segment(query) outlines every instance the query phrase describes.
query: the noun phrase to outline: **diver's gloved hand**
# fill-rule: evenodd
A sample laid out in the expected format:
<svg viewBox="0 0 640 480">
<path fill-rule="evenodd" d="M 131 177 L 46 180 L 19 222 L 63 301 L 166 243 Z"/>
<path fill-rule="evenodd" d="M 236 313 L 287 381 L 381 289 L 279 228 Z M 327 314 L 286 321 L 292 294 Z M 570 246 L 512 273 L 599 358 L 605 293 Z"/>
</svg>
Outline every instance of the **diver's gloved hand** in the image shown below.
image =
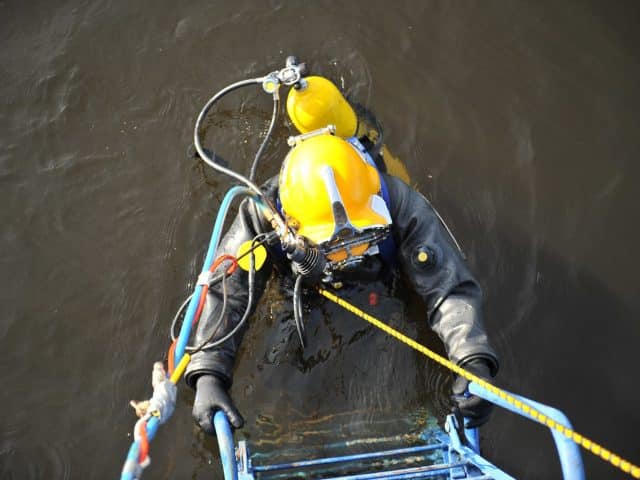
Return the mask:
<svg viewBox="0 0 640 480">
<path fill-rule="evenodd" d="M 222 380 L 213 375 L 201 375 L 196 382 L 196 393 L 192 413 L 193 417 L 196 422 L 204 432 L 211 435 L 215 435 L 215 429 L 213 423 L 213 415 L 218 410 L 222 410 L 227 416 L 232 426 L 236 428 L 241 428 L 244 423 L 244 419 L 234 405 L 226 389 Z"/>
<path fill-rule="evenodd" d="M 479 427 L 488 421 L 493 410 L 494 405 L 490 402 L 474 395 L 470 395 L 467 391 L 469 381 L 462 377 L 458 376 L 454 382 L 452 387 L 454 406 L 454 411 L 457 410 L 467 421 L 466 428 Z M 464 369 L 489 382 L 492 378 L 490 365 L 487 361 L 481 358 L 476 358 L 465 364 L 461 365 Z"/>
</svg>

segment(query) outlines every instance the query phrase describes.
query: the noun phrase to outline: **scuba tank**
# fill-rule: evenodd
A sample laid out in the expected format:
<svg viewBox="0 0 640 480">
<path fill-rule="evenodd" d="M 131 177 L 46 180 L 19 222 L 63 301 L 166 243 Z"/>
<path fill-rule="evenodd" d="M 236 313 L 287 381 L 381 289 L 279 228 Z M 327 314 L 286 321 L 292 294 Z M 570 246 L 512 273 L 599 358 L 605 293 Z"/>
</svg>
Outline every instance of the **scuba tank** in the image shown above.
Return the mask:
<svg viewBox="0 0 640 480">
<path fill-rule="evenodd" d="M 311 76 L 303 79 L 297 88 L 291 89 L 288 95 L 286 106 L 288 116 L 300 133 L 305 134 L 320 129 L 329 125 L 335 125 L 335 134 L 343 138 L 353 137 L 356 133 L 358 125 L 356 113 L 335 85 L 328 79 L 318 76 Z"/>
<path fill-rule="evenodd" d="M 345 139 L 356 137 L 363 143 L 369 142 L 370 146 L 369 150 L 379 171 L 398 177 L 406 183 L 411 183 L 408 171 L 403 163 L 391 153 L 383 142 L 382 127 L 376 118 L 361 105 L 358 113 L 345 98 L 335 84 L 323 77 L 317 76 L 303 77 L 289 92 L 286 104 L 287 114 L 294 125 L 301 134 L 305 134 L 316 131 L 329 125 L 335 125 L 335 134 Z"/>
</svg>

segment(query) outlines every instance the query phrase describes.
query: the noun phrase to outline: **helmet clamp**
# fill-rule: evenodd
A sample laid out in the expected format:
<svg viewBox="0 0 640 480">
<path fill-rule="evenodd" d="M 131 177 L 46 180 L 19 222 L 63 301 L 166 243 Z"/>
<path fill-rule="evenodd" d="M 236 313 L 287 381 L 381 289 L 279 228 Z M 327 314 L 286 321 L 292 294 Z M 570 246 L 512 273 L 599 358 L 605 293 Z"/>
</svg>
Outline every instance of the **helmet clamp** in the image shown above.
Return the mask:
<svg viewBox="0 0 640 480">
<path fill-rule="evenodd" d="M 287 143 L 290 147 L 294 147 L 298 145 L 304 141 L 310 138 L 320 135 L 326 134 L 335 135 L 337 126 L 330 124 L 325 127 L 295 136 L 291 136 L 287 139 Z"/>
</svg>

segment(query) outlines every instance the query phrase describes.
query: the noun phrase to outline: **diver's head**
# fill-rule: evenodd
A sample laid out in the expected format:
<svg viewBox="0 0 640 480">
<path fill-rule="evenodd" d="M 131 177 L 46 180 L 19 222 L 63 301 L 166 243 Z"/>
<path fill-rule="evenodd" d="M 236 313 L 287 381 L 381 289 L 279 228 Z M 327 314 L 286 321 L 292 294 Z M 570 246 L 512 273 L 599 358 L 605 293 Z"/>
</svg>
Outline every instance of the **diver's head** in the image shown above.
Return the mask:
<svg viewBox="0 0 640 480">
<path fill-rule="evenodd" d="M 279 199 L 287 221 L 299 236 L 305 237 L 318 247 L 336 269 L 361 261 L 364 255 L 377 253 L 377 245 L 389 232 L 391 217 L 381 194 L 381 186 L 379 173 L 356 148 L 342 138 L 326 133 L 321 133 L 296 142 L 284 161 L 279 180 Z"/>
</svg>

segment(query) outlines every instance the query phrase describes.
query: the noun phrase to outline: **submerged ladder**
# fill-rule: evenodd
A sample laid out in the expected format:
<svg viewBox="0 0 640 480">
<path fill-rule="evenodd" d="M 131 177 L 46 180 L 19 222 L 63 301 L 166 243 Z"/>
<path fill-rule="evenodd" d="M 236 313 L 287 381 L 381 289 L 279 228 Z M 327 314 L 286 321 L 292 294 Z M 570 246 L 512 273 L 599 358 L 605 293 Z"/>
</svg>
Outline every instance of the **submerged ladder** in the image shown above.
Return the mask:
<svg viewBox="0 0 640 480">
<path fill-rule="evenodd" d="M 472 479 L 477 480 L 513 480 L 515 479 L 480 455 L 478 428 L 461 430 L 455 415 L 447 415 L 444 432 L 438 428 L 426 430 L 421 437 L 423 444 L 352 454 L 314 458 L 301 451 L 302 457 L 285 463 L 264 464 L 254 461 L 255 456 L 250 452 L 246 441 L 241 441 L 235 447 L 230 423 L 222 412 L 217 412 L 214 419 L 225 480 L 279 480 L 295 478 L 317 478 L 337 480 L 399 480 L 419 478 L 435 478 L 450 480 Z M 584 472 L 579 446 L 565 437 L 551 430 L 556 444 L 564 480 L 584 480 Z M 472 382 L 469 387 L 470 393 L 486 399 L 497 405 L 520 415 L 525 416 L 506 402 Z M 570 422 L 562 412 L 556 409 L 522 397 L 517 397 L 528 402 L 557 422 L 571 428 Z"/>
<path fill-rule="evenodd" d="M 240 441 L 236 450 L 237 480 L 281 480 L 289 478 L 319 478 L 339 480 L 400 479 L 417 478 L 465 479 L 472 478 L 477 480 L 493 478 L 501 480 L 513 479 L 485 460 L 471 449 L 463 445 L 454 447 L 448 435 L 441 431 L 432 431 L 424 437 L 425 444 L 401 448 L 392 448 L 369 452 L 301 460 L 284 463 L 264 464 L 257 465 L 250 453 L 245 441 Z"/>
</svg>

